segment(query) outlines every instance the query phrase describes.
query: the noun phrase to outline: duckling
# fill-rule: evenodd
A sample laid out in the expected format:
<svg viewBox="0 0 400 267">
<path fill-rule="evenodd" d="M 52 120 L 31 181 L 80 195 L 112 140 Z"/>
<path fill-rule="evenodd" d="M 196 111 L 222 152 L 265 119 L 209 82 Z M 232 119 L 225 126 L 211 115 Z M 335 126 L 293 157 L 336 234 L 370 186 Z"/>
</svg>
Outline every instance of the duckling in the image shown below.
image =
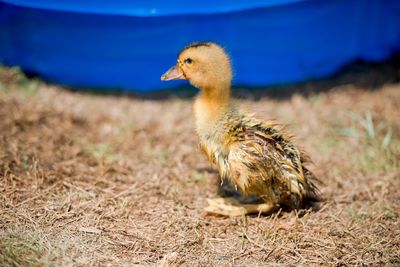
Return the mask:
<svg viewBox="0 0 400 267">
<path fill-rule="evenodd" d="M 215 164 L 222 179 L 227 179 L 245 194 L 252 194 L 261 198 L 264 203 L 258 204 L 241 204 L 233 199 L 219 199 L 209 200 L 210 205 L 206 210 L 212 213 L 227 215 L 239 215 L 251 213 L 270 213 L 282 206 L 294 209 L 301 208 L 308 199 L 319 201 L 319 191 L 312 181 L 317 178 L 304 165 L 310 160 L 305 153 L 293 143 L 292 138 L 281 127 L 271 121 L 262 121 L 240 110 L 232 101 L 230 96 L 231 90 L 232 72 L 230 58 L 221 46 L 211 42 L 192 43 L 178 53 L 177 64 L 160 77 L 163 81 L 183 79 L 187 80 L 201 91 L 195 99 L 194 106 L 195 125 L 200 142 L 200 146 L 212 164 Z"/>
</svg>

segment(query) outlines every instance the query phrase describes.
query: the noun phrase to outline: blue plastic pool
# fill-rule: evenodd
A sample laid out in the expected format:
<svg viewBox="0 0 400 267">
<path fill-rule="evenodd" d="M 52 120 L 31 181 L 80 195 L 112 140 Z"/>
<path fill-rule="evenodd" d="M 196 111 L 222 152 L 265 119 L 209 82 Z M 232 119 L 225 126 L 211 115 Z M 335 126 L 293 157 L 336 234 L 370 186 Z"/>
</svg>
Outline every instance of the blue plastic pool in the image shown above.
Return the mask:
<svg viewBox="0 0 400 267">
<path fill-rule="evenodd" d="M 234 80 L 235 84 L 258 86 L 293 82 L 322 77 L 334 73 L 343 65 L 354 60 L 380 61 L 400 51 L 400 0 L 300 0 L 212 1 L 154 0 L 150 1 L 46 0 L 0 0 L 0 62 L 7 65 L 18 65 L 27 71 L 41 75 L 44 79 L 72 86 L 137 91 L 151 91 L 178 85 L 178 83 L 162 83 L 159 78 L 162 73 L 175 62 L 177 53 L 185 45 L 194 41 L 212 40 L 226 47 L 233 59 L 235 73 Z"/>
</svg>

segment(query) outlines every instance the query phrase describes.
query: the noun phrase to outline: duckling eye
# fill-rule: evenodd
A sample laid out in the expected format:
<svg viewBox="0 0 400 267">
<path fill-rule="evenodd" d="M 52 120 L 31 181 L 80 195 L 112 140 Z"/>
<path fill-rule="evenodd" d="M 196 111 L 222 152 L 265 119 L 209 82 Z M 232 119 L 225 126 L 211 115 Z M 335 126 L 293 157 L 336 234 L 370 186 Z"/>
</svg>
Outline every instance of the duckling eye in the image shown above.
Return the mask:
<svg viewBox="0 0 400 267">
<path fill-rule="evenodd" d="M 194 61 L 190 58 L 188 58 L 184 60 L 185 63 L 190 64 Z"/>
</svg>

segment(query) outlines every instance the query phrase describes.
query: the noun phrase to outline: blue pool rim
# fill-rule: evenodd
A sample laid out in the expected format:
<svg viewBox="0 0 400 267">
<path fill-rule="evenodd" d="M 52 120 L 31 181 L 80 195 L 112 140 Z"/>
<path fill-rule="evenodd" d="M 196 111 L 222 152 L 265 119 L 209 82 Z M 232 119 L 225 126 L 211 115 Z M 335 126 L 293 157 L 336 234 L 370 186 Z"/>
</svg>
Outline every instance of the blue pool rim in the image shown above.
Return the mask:
<svg viewBox="0 0 400 267">
<path fill-rule="evenodd" d="M 176 62 L 176 55 L 183 46 L 195 41 L 214 41 L 224 46 L 232 58 L 234 73 L 234 83 L 249 86 L 263 86 L 296 82 L 325 77 L 336 72 L 344 65 L 354 60 L 377 61 L 383 60 L 400 51 L 400 2 L 393 0 L 347 0 L 328 1 L 318 0 L 233 1 L 220 1 L 217 7 L 212 1 L 195 2 L 188 6 L 185 1 L 152 1 L 136 3 L 132 1 L 107 1 L 102 2 L 91 0 L 73 1 L 29 0 L 3 0 L 0 4 L 0 62 L 6 65 L 16 65 L 29 72 L 39 74 L 43 79 L 79 88 L 85 87 L 138 92 L 148 92 L 178 86 L 181 82 L 160 82 L 160 75 Z"/>
</svg>

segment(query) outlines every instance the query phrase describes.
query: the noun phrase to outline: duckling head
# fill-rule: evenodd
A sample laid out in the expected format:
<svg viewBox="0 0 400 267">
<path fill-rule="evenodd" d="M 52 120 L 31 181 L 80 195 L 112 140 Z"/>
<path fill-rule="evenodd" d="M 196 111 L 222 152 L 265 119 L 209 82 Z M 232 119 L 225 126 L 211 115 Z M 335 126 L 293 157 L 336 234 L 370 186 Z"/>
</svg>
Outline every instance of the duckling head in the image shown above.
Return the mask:
<svg viewBox="0 0 400 267">
<path fill-rule="evenodd" d="M 180 79 L 187 80 L 194 86 L 207 92 L 216 91 L 229 91 L 231 85 L 232 75 L 230 60 L 228 56 L 222 47 L 212 42 L 203 42 L 201 43 L 195 43 L 186 47 L 179 53 L 178 57 L 177 64 L 171 68 L 164 74 L 161 76 L 161 80 L 167 81 L 170 80 L 178 80 Z"/>
</svg>

